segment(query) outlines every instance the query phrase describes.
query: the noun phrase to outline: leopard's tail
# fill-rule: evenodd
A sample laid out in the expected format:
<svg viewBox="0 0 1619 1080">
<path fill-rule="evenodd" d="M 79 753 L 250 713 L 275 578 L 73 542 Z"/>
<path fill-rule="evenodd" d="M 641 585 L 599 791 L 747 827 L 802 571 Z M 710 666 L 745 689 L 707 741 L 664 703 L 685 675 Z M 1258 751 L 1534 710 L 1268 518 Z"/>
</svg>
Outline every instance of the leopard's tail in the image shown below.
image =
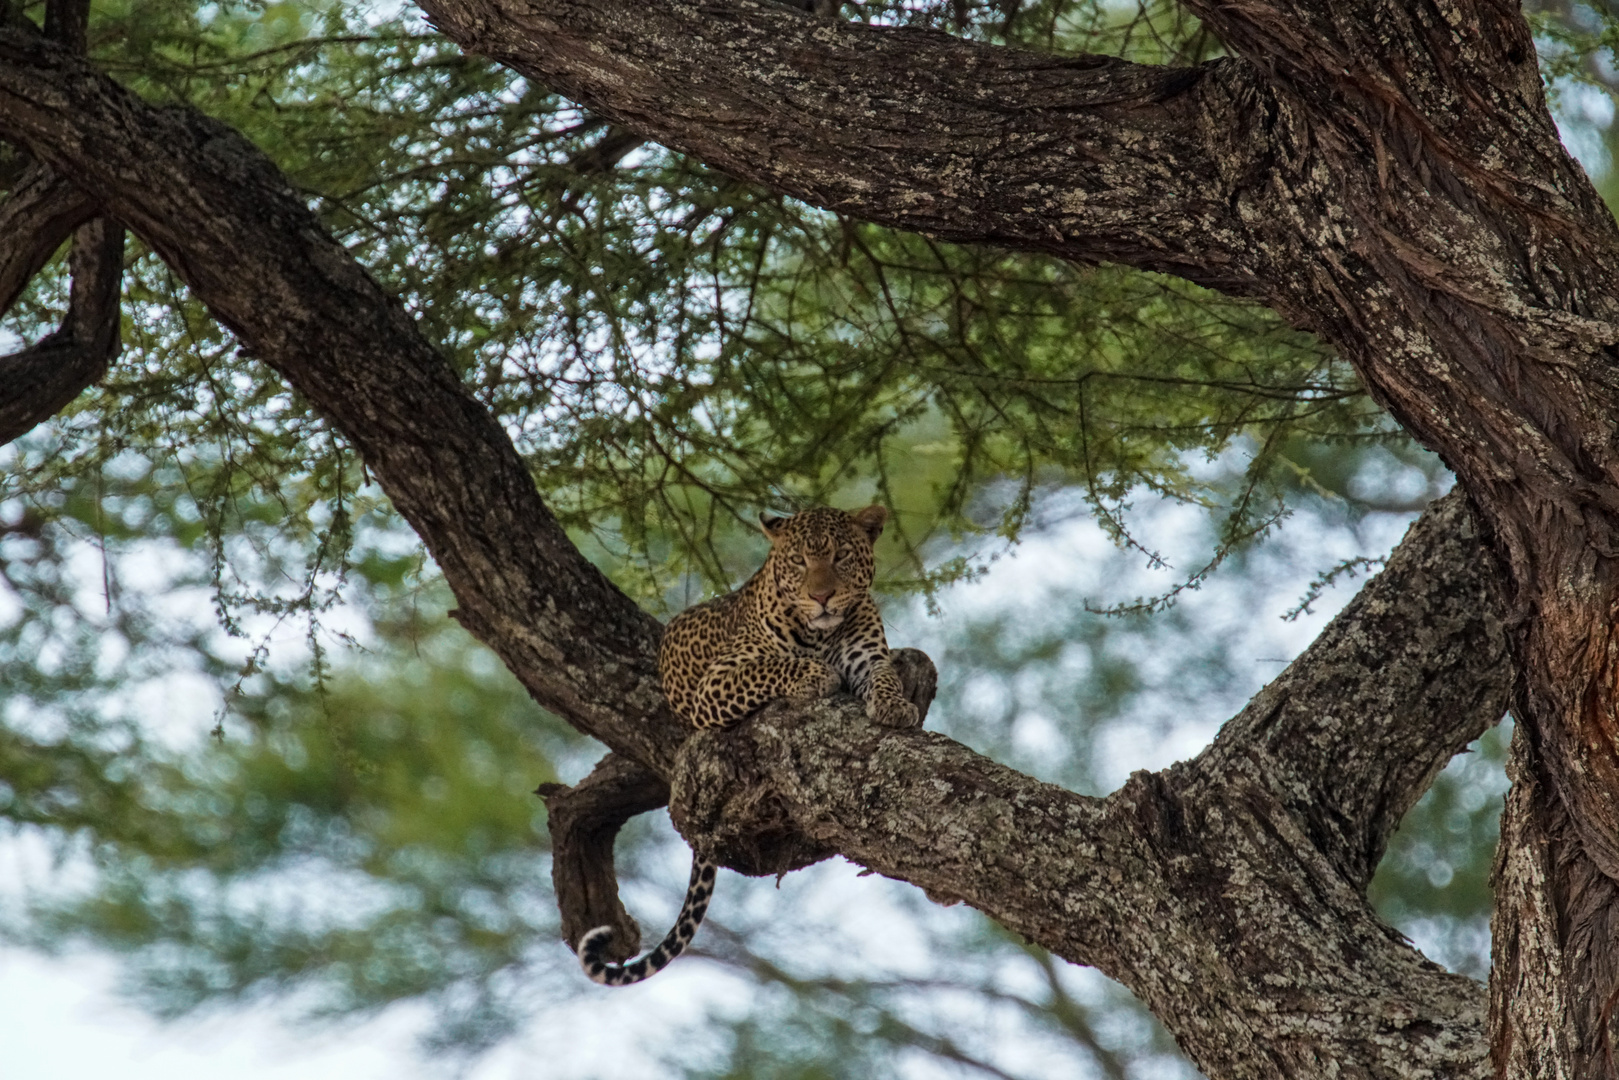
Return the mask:
<svg viewBox="0 0 1619 1080">
<path fill-rule="evenodd" d="M 625 986 L 643 981 L 663 968 L 686 949 L 704 919 L 714 887 L 717 865 L 694 854 L 690 880 L 684 902 L 674 926 L 656 948 L 642 958 L 623 964 L 609 963 L 603 959 L 607 944 L 613 933 L 612 926 L 602 926 L 591 930 L 579 940 L 578 956 L 587 975 L 595 982 L 611 986 Z"/>
</svg>

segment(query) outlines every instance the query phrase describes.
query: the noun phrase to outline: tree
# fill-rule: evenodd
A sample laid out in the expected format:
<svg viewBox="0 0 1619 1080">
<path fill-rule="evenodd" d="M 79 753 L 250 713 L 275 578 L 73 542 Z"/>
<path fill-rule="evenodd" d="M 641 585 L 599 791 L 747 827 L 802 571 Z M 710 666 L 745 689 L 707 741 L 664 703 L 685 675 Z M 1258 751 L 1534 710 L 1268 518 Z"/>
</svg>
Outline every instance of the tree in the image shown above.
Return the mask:
<svg viewBox="0 0 1619 1080">
<path fill-rule="evenodd" d="M 1095 800 L 1037 783 L 936 736 L 877 733 L 838 700 L 795 712 L 777 706 L 733 733 L 688 736 L 661 705 L 654 672 L 658 624 L 586 560 L 543 501 L 510 438 L 403 310 L 318 223 L 270 161 L 217 120 L 148 105 L 79 56 L 70 5 L 50 6 L 44 34 L 13 18 L 0 33 L 0 134 L 47 170 L 17 187 L 47 194 L 5 204 L 29 242 L 11 262 L 23 280 L 90 213 L 111 214 L 161 257 L 221 324 L 338 429 L 444 571 L 464 627 L 497 652 L 537 701 L 614 752 L 569 798 L 640 809 L 663 800 L 692 844 L 749 873 L 779 873 L 834 853 L 977 908 L 1070 961 L 1095 965 L 1135 991 L 1209 1075 L 1445 1074 L 1595 1075 L 1610 1043 L 1616 804 L 1612 660 L 1612 391 L 1602 365 L 1612 343 L 1614 223 L 1550 123 L 1527 24 L 1503 6 L 1186 7 L 1234 55 L 1184 67 L 1036 53 L 900 27 L 847 24 L 753 2 L 715 9 L 619 4 L 424 3 L 443 32 L 642 136 L 819 207 L 927 235 L 1156 270 L 1269 306 L 1333 345 L 1392 417 L 1454 469 L 1480 517 L 1480 540 L 1455 499 L 1435 508 L 1359 600 L 1199 758 Z M 1477 985 L 1429 965 L 1379 921 L 1363 894 L 1393 829 L 1448 757 L 1499 717 L 1509 698 L 1520 721 L 1499 858 L 1489 1016 Z M 98 371 L 91 268 L 64 339 L 89 353 L 80 385 Z M 54 389 L 26 414 L 36 419 L 62 404 Z"/>
</svg>

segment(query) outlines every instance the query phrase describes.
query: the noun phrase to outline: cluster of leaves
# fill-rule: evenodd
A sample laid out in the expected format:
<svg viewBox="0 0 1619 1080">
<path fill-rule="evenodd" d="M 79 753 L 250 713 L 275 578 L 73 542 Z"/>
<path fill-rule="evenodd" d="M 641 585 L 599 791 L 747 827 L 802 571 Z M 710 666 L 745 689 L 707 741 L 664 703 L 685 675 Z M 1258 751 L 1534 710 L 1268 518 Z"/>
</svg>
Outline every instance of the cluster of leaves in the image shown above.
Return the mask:
<svg viewBox="0 0 1619 1080">
<path fill-rule="evenodd" d="M 414 997 L 439 1003 L 439 1041 L 466 1050 L 489 1045 L 537 1006 L 533 987 L 558 988 L 534 976 L 561 958 L 543 848 L 544 814 L 531 789 L 585 752 L 581 736 L 537 709 L 499 664 L 441 619 L 408 653 L 397 643 L 329 679 L 323 689 L 263 674 L 238 696 L 229 738 L 212 749 L 177 752 L 134 739 L 102 752 L 68 738 L 27 740 L 13 733 L 0 743 L 0 762 L 9 778 L 7 817 L 72 831 L 96 866 L 95 886 L 86 892 L 43 891 L 17 937 L 40 945 L 83 938 L 125 957 L 143 998 L 160 1016 L 296 990 L 315 1015 L 348 1016 Z"/>
</svg>

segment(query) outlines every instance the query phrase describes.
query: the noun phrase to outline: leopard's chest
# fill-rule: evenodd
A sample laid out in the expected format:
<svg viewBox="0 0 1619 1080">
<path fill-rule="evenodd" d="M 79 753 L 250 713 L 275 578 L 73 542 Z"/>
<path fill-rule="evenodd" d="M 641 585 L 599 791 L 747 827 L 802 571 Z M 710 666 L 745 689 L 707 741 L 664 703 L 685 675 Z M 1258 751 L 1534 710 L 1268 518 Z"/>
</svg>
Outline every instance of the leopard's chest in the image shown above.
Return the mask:
<svg viewBox="0 0 1619 1080">
<path fill-rule="evenodd" d="M 767 613 L 760 621 L 758 631 L 775 653 L 784 656 L 825 659 L 830 652 L 836 631 L 822 631 L 804 626 L 783 613 Z"/>
</svg>

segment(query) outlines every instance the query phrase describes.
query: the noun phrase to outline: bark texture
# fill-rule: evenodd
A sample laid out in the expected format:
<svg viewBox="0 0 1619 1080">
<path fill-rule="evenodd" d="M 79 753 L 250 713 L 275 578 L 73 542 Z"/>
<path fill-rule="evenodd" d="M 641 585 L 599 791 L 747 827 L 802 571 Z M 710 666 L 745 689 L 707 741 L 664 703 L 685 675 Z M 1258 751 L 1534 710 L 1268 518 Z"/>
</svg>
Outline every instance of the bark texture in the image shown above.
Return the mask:
<svg viewBox="0 0 1619 1080">
<path fill-rule="evenodd" d="M 581 937 L 596 926 L 611 925 L 615 931 L 604 955 L 615 961 L 624 961 L 639 952 L 640 930 L 618 897 L 613 847 L 617 834 L 631 816 L 669 805 L 669 782 L 631 760 L 610 752 L 582 782 L 570 788 L 560 784 L 544 784 L 535 792 L 545 800 L 552 843 L 553 881 L 560 912 L 562 939 L 575 950 Z M 730 867 L 757 876 L 785 873 L 828 857 L 833 850 L 806 844 L 806 838 L 791 826 L 785 814 L 765 812 L 763 824 L 757 806 L 754 812 L 723 821 L 712 833 L 698 835 L 695 843 L 705 852 L 731 845 Z M 915 649 L 895 649 L 893 662 L 907 696 L 924 720 L 937 690 L 937 671 L 927 655 Z"/>
<path fill-rule="evenodd" d="M 654 665 L 659 626 L 582 558 L 542 502 L 512 443 L 407 315 L 321 227 L 273 164 L 231 129 L 190 110 L 149 106 L 76 56 L 21 28 L 0 28 L 0 133 L 86 191 L 169 262 L 215 316 L 322 411 L 352 440 L 398 509 L 423 538 L 459 599 L 458 619 L 479 638 L 491 644 L 540 702 L 612 746 L 634 745 L 643 762 L 668 767 L 680 740 L 680 729 L 663 705 Z"/>
<path fill-rule="evenodd" d="M 1525 674 L 1515 705 L 1536 751 L 1523 759 L 1542 798 L 1532 829 L 1560 852 L 1555 874 L 1506 877 L 1496 925 L 1530 951 L 1556 943 L 1560 964 L 1516 965 L 1515 1009 L 1498 1012 L 1497 1044 L 1517 1046 L 1527 1075 L 1592 1075 L 1606 1065 L 1615 1009 L 1593 1012 L 1575 1003 L 1619 999 L 1619 940 L 1575 935 L 1575 923 L 1527 925 L 1522 911 L 1562 912 L 1589 900 L 1592 875 L 1619 882 L 1619 464 L 1619 372 L 1619 228 L 1559 139 L 1544 100 L 1530 32 L 1517 6 L 1504 0 L 1186 1 L 1236 55 L 1189 70 L 1145 68 L 1092 57 L 1049 57 L 958 41 L 936 33 L 825 22 L 754 0 L 708 6 L 638 0 L 422 0 L 443 31 L 624 125 L 739 175 L 844 213 L 925 232 L 1170 271 L 1218 289 L 1259 299 L 1338 346 L 1375 397 L 1415 436 L 1442 455 L 1476 503 L 1511 585 L 1513 647 Z M 1540 1046 L 1537 1033 L 1555 1030 L 1570 1036 Z"/>
<path fill-rule="evenodd" d="M 0 312 L 8 311 L 32 278 L 78 227 L 94 215 L 97 206 L 89 197 L 45 168 L 32 163 L 0 206 Z"/>
<path fill-rule="evenodd" d="M 589 776 L 571 788 L 560 784 L 544 784 L 535 792 L 545 800 L 552 846 L 553 879 L 564 941 L 573 949 L 585 933 L 599 926 L 611 925 L 615 931 L 603 956 L 620 963 L 636 955 L 640 947 L 640 928 L 620 902 L 612 848 L 618 832 L 631 817 L 668 805 L 669 787 L 664 780 L 632 760 L 611 753 L 601 760 Z"/>
<path fill-rule="evenodd" d="M 644 775 L 587 781 L 616 790 L 585 823 L 597 830 L 645 794 L 645 776 L 670 784 L 673 816 L 691 843 L 753 873 L 790 846 L 805 858 L 829 851 L 979 908 L 1072 961 L 1096 965 L 1124 982 L 1164 1020 L 1193 1059 L 1213 1077 L 1474 1076 L 1488 1071 L 1483 988 L 1429 964 L 1370 911 L 1362 888 L 1398 816 L 1455 750 L 1502 715 L 1509 683 L 1497 567 L 1457 495 L 1434 506 L 1353 606 L 1195 761 L 1136 778 L 1109 799 L 1086 799 L 1017 774 L 934 734 L 874 728 L 852 700 L 833 699 L 799 711 L 777 705 L 734 731 L 690 736 L 664 708 L 653 668 L 659 627 L 580 556 L 546 509 L 510 442 L 396 303 L 322 229 L 271 164 L 230 130 L 188 111 L 153 108 L 36 33 L 0 27 L 0 134 L 79 186 L 162 255 L 225 325 L 344 432 L 438 562 L 460 605 L 458 618 L 501 656 L 540 702 L 602 741 Z M 1117 126 L 1123 161 L 1067 171 L 1097 184 L 1097 198 L 1064 195 L 1075 231 L 1100 207 L 1086 243 L 1114 258 L 1142 244 L 1189 268 L 1198 251 L 1232 288 L 1255 289 L 1265 280 L 1211 253 L 1242 216 L 1217 199 L 1190 216 L 1154 195 L 1180 246 L 1151 243 L 1157 210 L 1103 196 L 1112 180 L 1134 174 L 1150 187 L 1186 175 L 1183 157 L 1164 170 L 1126 152 L 1154 137 L 1195 151 L 1196 85 L 1228 104 L 1250 69 L 1230 62 L 1164 82 L 1152 73 L 1120 68 L 1125 90 L 1090 86 L 1047 120 Z M 804 110 L 828 93 L 798 59 L 782 78 Z M 1041 78 L 1095 80 L 1108 64 L 1042 59 Z M 960 173 L 940 198 L 988 198 L 1003 179 Z M 1080 138 L 1027 141 L 1047 165 L 1087 153 Z M 577 64 L 613 67 L 618 40 L 572 47 Z M 978 104 L 1012 118 L 1015 85 L 1002 79 Z M 942 36 L 907 36 L 921 42 L 959 69 L 968 56 Z M 779 155 L 808 154 L 815 144 L 764 140 Z M 1066 225 L 1053 224 L 1037 242 L 1060 250 Z M 846 29 L 816 20 L 812 32 L 840 42 Z M 999 218 L 985 208 L 982 221 L 1007 230 L 1022 210 Z M 654 62 L 654 51 L 613 77 L 621 82 Z M 777 13 L 740 2 L 733 11 L 776 20 Z M 1159 121 L 1180 123 L 1180 135 L 1145 130 Z M 703 11 L 717 23 L 733 17 L 731 5 Z M 1275 101 L 1258 82 L 1245 101 Z M 623 14 L 607 0 L 589 9 Z"/>
<path fill-rule="evenodd" d="M 60 411 L 103 376 L 120 347 L 120 293 L 125 230 L 119 223 L 98 217 L 74 230 L 70 257 L 71 288 L 69 309 L 58 329 L 31 347 L 0 358 L 0 445 L 11 441 Z"/>
<path fill-rule="evenodd" d="M 1140 773 L 1109 799 L 1091 799 L 1024 777 L 934 733 L 895 733 L 860 721 L 856 709 L 832 699 L 803 712 L 777 704 L 733 731 L 703 731 L 686 740 L 671 781 L 671 814 L 683 834 L 728 866 L 761 873 L 755 838 L 801 833 L 807 850 L 835 851 L 872 870 L 921 885 L 937 900 L 963 900 L 1070 961 L 1095 966 L 1125 984 L 1173 1031 L 1185 1051 L 1210 1077 L 1481 1076 L 1488 1074 L 1482 987 L 1430 964 L 1376 917 L 1364 898 L 1364 883 L 1398 817 L 1442 763 L 1501 715 L 1512 682 L 1497 608 L 1496 579 L 1456 495 L 1426 514 L 1382 573 L 1306 652 L 1229 724 L 1206 754 L 1158 774 Z"/>
<path fill-rule="evenodd" d="M 0 207 L 0 314 L 7 312 L 32 278 L 70 235 L 75 239 L 70 257 L 71 288 L 69 309 L 58 330 L 32 347 L 0 358 L 0 445 L 6 444 L 55 414 L 101 377 L 119 349 L 123 228 L 112 221 L 92 219 L 98 208 L 89 196 L 49 170 L 30 161 Z M 45 35 L 76 53 L 85 52 L 89 0 L 47 0 Z M 0 24 L 8 17 L 8 4 L 0 0 Z"/>
</svg>

